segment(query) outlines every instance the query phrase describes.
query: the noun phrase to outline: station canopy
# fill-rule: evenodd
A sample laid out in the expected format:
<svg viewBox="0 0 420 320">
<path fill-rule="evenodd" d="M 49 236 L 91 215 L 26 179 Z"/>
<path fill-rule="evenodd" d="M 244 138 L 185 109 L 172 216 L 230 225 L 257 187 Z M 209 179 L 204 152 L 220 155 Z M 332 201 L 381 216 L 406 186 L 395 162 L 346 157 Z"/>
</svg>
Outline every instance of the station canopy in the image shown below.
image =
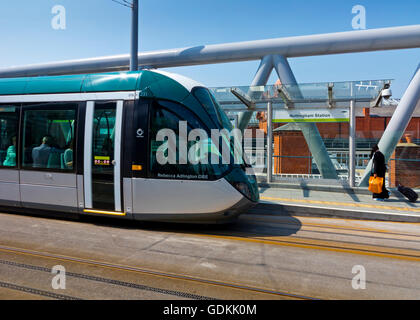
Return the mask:
<svg viewBox="0 0 420 320">
<path fill-rule="evenodd" d="M 341 108 L 349 106 L 350 101 L 355 100 L 355 107 L 372 107 L 381 95 L 382 90 L 389 88 L 392 80 L 386 80 L 374 80 L 358 81 L 336 82 L 312 83 L 306 83 L 294 85 L 284 85 L 280 84 L 260 86 L 215 87 L 209 88 L 212 92 L 225 111 L 241 111 L 250 108 L 257 110 L 266 110 L 268 101 L 272 103 L 273 109 L 307 108 Z"/>
</svg>

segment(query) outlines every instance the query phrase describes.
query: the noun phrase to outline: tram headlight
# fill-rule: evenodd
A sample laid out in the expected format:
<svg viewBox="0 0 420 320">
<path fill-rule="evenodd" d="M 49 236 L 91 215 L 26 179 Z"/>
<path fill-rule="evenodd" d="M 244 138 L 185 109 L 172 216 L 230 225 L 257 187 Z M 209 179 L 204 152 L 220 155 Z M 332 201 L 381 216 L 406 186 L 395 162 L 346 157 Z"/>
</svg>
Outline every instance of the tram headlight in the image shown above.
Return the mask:
<svg viewBox="0 0 420 320">
<path fill-rule="evenodd" d="M 229 174 L 225 176 L 225 179 L 237 190 L 247 198 L 254 202 L 259 202 L 259 196 L 258 185 L 254 176 L 250 176 L 246 175 L 244 171 L 239 167 L 235 167 Z"/>
<path fill-rule="evenodd" d="M 247 197 L 247 198 L 252 199 L 252 194 L 247 184 L 243 182 L 234 182 L 233 185 L 237 190 Z"/>
</svg>

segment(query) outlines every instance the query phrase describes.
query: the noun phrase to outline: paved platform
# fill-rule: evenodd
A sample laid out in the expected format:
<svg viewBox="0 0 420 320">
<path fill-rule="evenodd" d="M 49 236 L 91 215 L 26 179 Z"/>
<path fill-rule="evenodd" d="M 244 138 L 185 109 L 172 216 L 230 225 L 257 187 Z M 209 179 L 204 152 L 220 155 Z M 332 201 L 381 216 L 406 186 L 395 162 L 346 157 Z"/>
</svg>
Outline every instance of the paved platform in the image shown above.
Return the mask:
<svg viewBox="0 0 420 320">
<path fill-rule="evenodd" d="M 372 199 L 372 195 L 367 188 L 352 188 L 342 185 L 309 185 L 281 183 L 270 183 L 260 182 L 260 191 L 261 203 L 249 212 L 255 213 L 256 210 L 265 214 L 280 215 L 288 215 L 338 217 L 344 218 L 374 220 L 389 221 L 412 222 L 420 222 L 420 202 L 412 203 L 407 200 L 404 196 L 395 189 L 389 189 L 391 192 L 390 198 L 384 202 L 380 202 Z"/>
<path fill-rule="evenodd" d="M 96 216 L 75 220 L 64 217 L 51 217 L 46 212 L 42 215 L 0 213 L 0 299 L 18 299 L 159 300 L 192 300 L 215 299 L 219 300 L 326 299 L 365 300 L 396 299 L 411 300 L 420 298 L 420 229 L 417 223 L 407 223 L 327 218 L 243 214 L 231 225 L 194 225 L 147 223 Z M 56 275 L 51 272 L 55 266 L 65 267 L 66 275 L 65 288 L 55 289 L 52 284 Z M 366 287 L 360 291 L 353 286 L 353 266 L 362 267 Z M 162 319 L 161 315 L 149 319 Z M 193 318 L 185 315 L 181 319 Z M 267 314 L 264 319 L 273 318 Z"/>
</svg>

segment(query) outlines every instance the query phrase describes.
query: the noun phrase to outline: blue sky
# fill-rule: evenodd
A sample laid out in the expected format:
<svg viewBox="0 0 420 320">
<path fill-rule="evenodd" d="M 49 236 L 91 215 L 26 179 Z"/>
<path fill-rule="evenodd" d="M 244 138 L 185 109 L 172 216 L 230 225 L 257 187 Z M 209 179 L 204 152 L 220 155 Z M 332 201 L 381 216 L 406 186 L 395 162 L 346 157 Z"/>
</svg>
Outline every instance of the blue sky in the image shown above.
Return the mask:
<svg viewBox="0 0 420 320">
<path fill-rule="evenodd" d="M 287 0 L 222 0 L 140 0 L 140 23 L 139 50 L 144 51 L 210 44 L 346 31 L 352 31 L 352 6 L 360 4 L 366 7 L 366 23 L 368 29 L 406 25 L 420 24 L 420 0 L 392 0 Z M 110 0 L 5 0 L 0 2 L 0 67 L 109 55 L 129 52 L 130 10 Z M 394 97 L 401 97 L 420 60 L 420 49 L 297 58 L 289 60 L 298 82 L 313 82 L 379 79 L 395 79 L 393 86 Z M 208 86 L 226 86 L 249 85 L 258 66 L 258 61 L 166 69 L 191 77 Z M 50 11 L 54 5 L 63 5 L 66 9 L 66 30 L 55 30 L 50 26 L 53 15 Z M 273 73 L 268 83 L 273 83 L 276 79 Z"/>
</svg>

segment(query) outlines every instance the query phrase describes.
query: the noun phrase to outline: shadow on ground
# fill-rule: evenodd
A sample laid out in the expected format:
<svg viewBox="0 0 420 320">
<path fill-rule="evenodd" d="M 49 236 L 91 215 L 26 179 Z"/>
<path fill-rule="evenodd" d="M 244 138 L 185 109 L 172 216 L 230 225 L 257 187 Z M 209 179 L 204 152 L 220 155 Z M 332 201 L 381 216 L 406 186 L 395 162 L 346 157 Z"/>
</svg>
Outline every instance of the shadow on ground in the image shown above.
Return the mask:
<svg viewBox="0 0 420 320">
<path fill-rule="evenodd" d="M 126 219 L 121 219 L 105 216 L 88 216 L 52 211 L 38 211 L 34 210 L 30 212 L 26 210 L 13 211 L 5 208 L 2 212 L 49 219 L 71 221 L 102 227 L 109 227 L 130 230 L 143 230 L 161 232 L 167 232 L 183 234 L 196 234 L 217 235 L 255 238 L 265 236 L 288 236 L 297 233 L 301 227 L 301 222 L 295 217 L 288 215 L 284 215 L 281 222 L 277 221 L 273 221 L 267 216 L 258 217 L 258 215 L 250 215 L 242 214 L 238 219 L 233 222 L 225 224 L 203 224 L 181 223 L 138 221 Z"/>
<path fill-rule="evenodd" d="M 298 232 L 301 227 L 301 222 L 295 217 L 287 216 L 282 223 L 261 221 L 258 219 L 253 220 L 252 216 L 242 215 L 236 221 L 224 224 L 203 224 L 181 223 L 157 222 L 145 221 L 123 220 L 114 219 L 106 217 L 81 216 L 80 222 L 89 223 L 99 226 L 113 227 L 122 229 L 155 231 L 158 232 L 167 232 L 183 234 L 196 234 L 217 235 L 256 238 L 254 237 L 273 236 L 289 236 Z"/>
</svg>

